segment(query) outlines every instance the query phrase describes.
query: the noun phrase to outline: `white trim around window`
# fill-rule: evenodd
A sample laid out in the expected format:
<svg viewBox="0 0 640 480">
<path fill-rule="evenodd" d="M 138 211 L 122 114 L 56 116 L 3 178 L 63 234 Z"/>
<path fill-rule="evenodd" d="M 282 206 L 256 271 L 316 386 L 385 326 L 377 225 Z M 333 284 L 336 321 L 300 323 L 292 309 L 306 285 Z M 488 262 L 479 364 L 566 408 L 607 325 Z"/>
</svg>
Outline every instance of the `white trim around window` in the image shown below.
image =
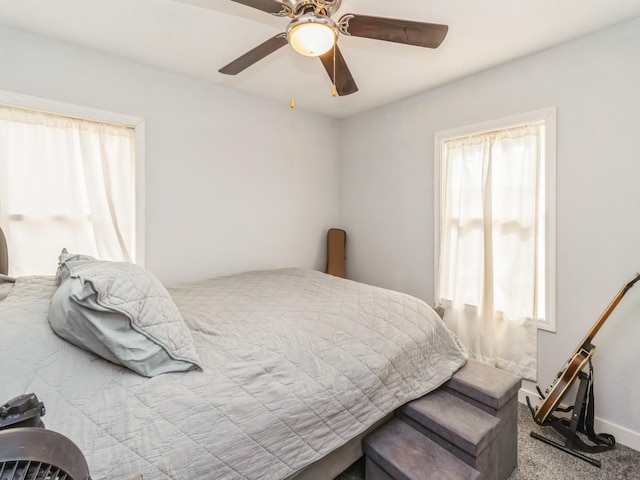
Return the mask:
<svg viewBox="0 0 640 480">
<path fill-rule="evenodd" d="M 545 122 L 545 168 L 546 194 L 545 203 L 547 207 L 545 229 L 546 262 L 545 266 L 546 278 L 546 314 L 544 319 L 539 320 L 538 329 L 556 332 L 556 107 L 551 107 L 526 113 L 498 119 L 436 133 L 434 141 L 434 254 L 435 263 L 439 260 L 440 234 L 441 158 L 442 147 L 445 141 L 453 138 L 487 132 L 537 122 Z M 437 265 L 434 269 L 434 285 L 437 285 Z"/>
</svg>

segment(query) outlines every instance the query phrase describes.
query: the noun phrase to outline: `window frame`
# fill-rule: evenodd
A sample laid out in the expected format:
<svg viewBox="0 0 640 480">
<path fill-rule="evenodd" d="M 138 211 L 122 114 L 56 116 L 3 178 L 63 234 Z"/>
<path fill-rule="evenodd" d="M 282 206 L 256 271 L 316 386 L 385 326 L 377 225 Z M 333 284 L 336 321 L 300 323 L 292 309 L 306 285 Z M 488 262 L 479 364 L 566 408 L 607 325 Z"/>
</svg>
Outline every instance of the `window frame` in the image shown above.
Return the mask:
<svg viewBox="0 0 640 480">
<path fill-rule="evenodd" d="M 437 297 L 437 281 L 440 246 L 440 236 L 441 192 L 442 186 L 441 167 L 445 141 L 460 137 L 484 133 L 536 122 L 543 122 L 545 126 L 545 278 L 545 302 L 546 318 L 538 320 L 538 329 L 556 333 L 556 107 L 550 107 L 534 111 L 479 123 L 435 133 L 434 138 L 434 298 Z"/>
<path fill-rule="evenodd" d="M 0 104 L 76 118 L 130 127 L 134 129 L 135 141 L 135 164 L 134 168 L 135 184 L 135 263 L 141 266 L 145 266 L 145 207 L 144 203 L 145 195 L 145 120 L 140 117 L 63 102 L 1 90 L 0 91 Z"/>
</svg>

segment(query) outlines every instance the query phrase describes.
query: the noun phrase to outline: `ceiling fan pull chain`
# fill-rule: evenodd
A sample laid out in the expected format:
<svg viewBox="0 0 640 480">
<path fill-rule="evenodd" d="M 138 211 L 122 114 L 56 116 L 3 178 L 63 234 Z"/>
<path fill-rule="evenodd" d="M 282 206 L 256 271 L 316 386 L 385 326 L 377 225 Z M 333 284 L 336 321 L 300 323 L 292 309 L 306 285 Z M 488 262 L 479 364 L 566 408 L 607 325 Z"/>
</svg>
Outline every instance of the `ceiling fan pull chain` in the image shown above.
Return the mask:
<svg viewBox="0 0 640 480">
<path fill-rule="evenodd" d="M 290 67 L 291 65 L 290 74 L 290 89 L 292 93 L 291 94 L 289 105 L 291 109 L 295 109 L 295 100 L 294 95 L 295 93 L 294 88 L 295 84 L 294 79 L 294 67 L 295 57 L 293 49 L 290 49 Z"/>
<path fill-rule="evenodd" d="M 333 75 L 332 96 L 335 97 L 337 96 L 336 77 L 336 46 L 337 42 L 334 42 L 333 49 Z"/>
</svg>

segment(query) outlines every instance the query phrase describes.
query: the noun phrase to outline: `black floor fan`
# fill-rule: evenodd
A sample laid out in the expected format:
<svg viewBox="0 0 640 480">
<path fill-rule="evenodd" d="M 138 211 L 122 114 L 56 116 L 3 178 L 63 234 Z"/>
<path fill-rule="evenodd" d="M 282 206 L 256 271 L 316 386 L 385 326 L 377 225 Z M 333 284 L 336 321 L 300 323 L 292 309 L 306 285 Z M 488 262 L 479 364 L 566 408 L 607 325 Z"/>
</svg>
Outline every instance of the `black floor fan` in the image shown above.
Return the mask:
<svg viewBox="0 0 640 480">
<path fill-rule="evenodd" d="M 45 414 L 44 404 L 38 400 L 35 394 L 31 393 L 13 398 L 0 407 L 0 480 L 90 480 L 88 465 L 80 449 L 67 437 L 44 427 L 40 417 Z"/>
</svg>

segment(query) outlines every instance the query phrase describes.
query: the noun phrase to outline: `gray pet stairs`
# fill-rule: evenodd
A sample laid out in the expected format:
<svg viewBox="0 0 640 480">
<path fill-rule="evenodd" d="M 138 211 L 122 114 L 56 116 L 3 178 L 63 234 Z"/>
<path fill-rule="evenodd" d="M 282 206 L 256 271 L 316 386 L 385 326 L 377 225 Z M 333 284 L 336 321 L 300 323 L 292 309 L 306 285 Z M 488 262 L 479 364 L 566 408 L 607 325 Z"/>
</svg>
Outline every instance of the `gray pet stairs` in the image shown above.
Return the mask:
<svg viewBox="0 0 640 480">
<path fill-rule="evenodd" d="M 493 368 L 471 359 L 447 383 L 440 388 L 396 410 L 395 418 L 363 439 L 366 480 L 425 480 L 429 479 L 448 480 L 506 480 L 517 465 L 517 394 L 521 384 L 521 379 L 504 371 Z"/>
</svg>

